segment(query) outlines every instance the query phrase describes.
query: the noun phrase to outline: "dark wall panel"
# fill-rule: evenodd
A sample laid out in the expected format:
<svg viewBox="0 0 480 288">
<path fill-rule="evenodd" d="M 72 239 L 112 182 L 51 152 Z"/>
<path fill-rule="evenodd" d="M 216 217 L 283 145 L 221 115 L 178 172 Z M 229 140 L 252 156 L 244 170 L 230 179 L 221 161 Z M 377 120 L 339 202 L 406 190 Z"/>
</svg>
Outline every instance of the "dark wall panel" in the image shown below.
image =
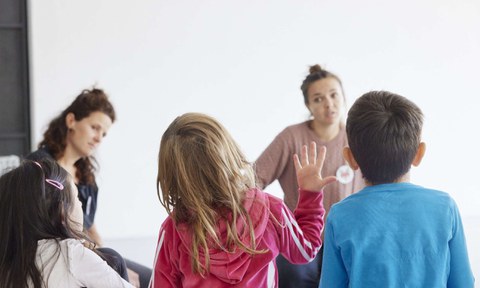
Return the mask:
<svg viewBox="0 0 480 288">
<path fill-rule="evenodd" d="M 28 56 L 26 0 L 0 0 L 0 156 L 13 154 L 23 156 L 29 152 L 30 146 L 30 124 Z"/>
<path fill-rule="evenodd" d="M 25 6 L 26 1 L 18 0 L 0 0 L 0 24 L 4 24 L 21 23 L 25 14 L 22 6 Z"/>
<path fill-rule="evenodd" d="M 0 89 L 0 133 L 11 133 L 25 130 L 25 125 L 23 117 L 24 97 L 22 97 L 22 88 L 24 80 L 21 72 L 23 68 L 21 64 L 22 60 L 21 35 L 13 29 L 4 29 L 0 31 L 0 64 Z"/>
</svg>

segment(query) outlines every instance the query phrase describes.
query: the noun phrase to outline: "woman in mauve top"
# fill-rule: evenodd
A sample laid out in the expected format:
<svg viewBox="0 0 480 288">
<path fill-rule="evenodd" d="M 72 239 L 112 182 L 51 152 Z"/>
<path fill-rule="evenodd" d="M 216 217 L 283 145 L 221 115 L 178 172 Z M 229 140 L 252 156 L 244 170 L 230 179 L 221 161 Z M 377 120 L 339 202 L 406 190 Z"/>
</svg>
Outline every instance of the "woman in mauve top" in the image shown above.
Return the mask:
<svg viewBox="0 0 480 288">
<path fill-rule="evenodd" d="M 258 186 L 262 189 L 278 179 L 284 193 L 284 200 L 286 204 L 292 211 L 296 208 L 298 196 L 298 189 L 292 156 L 300 151 L 303 144 L 315 141 L 319 147 L 325 146 L 328 152 L 324 163 L 323 170 L 326 175 L 336 175 L 338 181 L 325 187 L 323 201 L 327 216 L 332 205 L 364 187 L 361 174 L 350 169 L 343 158 L 342 150 L 347 144 L 344 121 L 346 102 L 341 81 L 338 76 L 322 68 L 318 65 L 310 66 L 310 74 L 306 77 L 301 86 L 305 104 L 311 115 L 311 119 L 301 123 L 287 127 L 276 137 L 255 162 L 255 167 Z M 292 265 L 280 255 L 277 259 L 277 264 L 279 271 L 279 287 L 318 287 L 322 260 L 322 249 L 313 261 L 304 265 Z"/>
</svg>

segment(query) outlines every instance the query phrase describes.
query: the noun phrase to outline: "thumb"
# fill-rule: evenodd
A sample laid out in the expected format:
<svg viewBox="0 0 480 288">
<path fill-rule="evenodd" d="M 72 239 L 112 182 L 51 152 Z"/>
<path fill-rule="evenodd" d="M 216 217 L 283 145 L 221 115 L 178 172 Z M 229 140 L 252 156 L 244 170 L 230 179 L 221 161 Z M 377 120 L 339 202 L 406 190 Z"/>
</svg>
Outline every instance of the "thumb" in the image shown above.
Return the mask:
<svg viewBox="0 0 480 288">
<path fill-rule="evenodd" d="M 325 186 L 338 180 L 337 179 L 335 176 L 329 176 L 323 179 L 323 186 Z"/>
</svg>

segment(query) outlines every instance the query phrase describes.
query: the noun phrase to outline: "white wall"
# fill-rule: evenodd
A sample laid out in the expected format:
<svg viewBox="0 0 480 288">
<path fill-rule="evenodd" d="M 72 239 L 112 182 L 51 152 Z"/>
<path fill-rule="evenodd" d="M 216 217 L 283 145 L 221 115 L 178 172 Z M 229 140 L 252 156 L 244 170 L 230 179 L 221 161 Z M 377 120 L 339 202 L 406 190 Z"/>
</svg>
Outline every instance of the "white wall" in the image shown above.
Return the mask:
<svg viewBox="0 0 480 288">
<path fill-rule="evenodd" d="M 156 195 L 156 160 L 160 138 L 169 123 L 179 114 L 191 111 L 204 112 L 216 117 L 228 128 L 252 162 L 278 132 L 288 125 L 304 120 L 307 115 L 299 88 L 310 64 L 319 63 L 339 75 L 343 80 L 349 103 L 368 90 L 386 89 L 408 97 L 418 104 L 426 115 L 424 135 L 428 149 L 423 165 L 413 171 L 414 182 L 448 191 L 456 200 L 464 217 L 479 217 L 480 191 L 478 183 L 480 158 L 478 124 L 480 48 L 480 2 L 476 0 L 422 0 L 388 1 L 375 0 L 305 1 L 287 0 L 277 1 L 185 1 L 149 0 L 135 1 L 96 0 L 74 1 L 30 1 L 31 63 L 34 142 L 38 143 L 49 120 L 69 104 L 80 90 L 95 84 L 109 93 L 119 116 L 99 152 L 101 168 L 99 179 L 101 190 L 97 224 L 105 238 L 154 236 L 165 215 Z M 276 185 L 269 190 L 280 195 Z"/>
</svg>

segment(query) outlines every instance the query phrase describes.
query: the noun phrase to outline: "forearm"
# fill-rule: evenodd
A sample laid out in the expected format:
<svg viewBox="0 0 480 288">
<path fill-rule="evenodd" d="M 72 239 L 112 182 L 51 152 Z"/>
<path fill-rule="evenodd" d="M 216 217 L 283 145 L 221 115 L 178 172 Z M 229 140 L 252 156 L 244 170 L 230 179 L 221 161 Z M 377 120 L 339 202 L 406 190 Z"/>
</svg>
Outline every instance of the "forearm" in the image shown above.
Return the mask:
<svg viewBox="0 0 480 288">
<path fill-rule="evenodd" d="M 303 232 L 305 238 L 311 242 L 314 247 L 321 247 L 322 243 L 321 235 L 323 231 L 324 227 L 324 220 L 325 210 L 323 206 L 323 191 L 319 192 L 315 192 L 299 189 L 299 200 L 296 208 L 293 213 L 298 224 L 301 228 Z"/>
<path fill-rule="evenodd" d="M 301 195 L 299 203 L 294 213 L 290 212 L 286 206 L 282 209 L 283 219 L 282 232 L 282 246 L 281 251 L 285 258 L 292 263 L 305 263 L 309 262 L 314 258 L 321 247 L 322 242 L 321 237 L 321 233 L 323 229 L 323 219 L 324 211 L 322 203 L 323 192 L 312 192 L 300 190 L 299 192 Z"/>
</svg>

